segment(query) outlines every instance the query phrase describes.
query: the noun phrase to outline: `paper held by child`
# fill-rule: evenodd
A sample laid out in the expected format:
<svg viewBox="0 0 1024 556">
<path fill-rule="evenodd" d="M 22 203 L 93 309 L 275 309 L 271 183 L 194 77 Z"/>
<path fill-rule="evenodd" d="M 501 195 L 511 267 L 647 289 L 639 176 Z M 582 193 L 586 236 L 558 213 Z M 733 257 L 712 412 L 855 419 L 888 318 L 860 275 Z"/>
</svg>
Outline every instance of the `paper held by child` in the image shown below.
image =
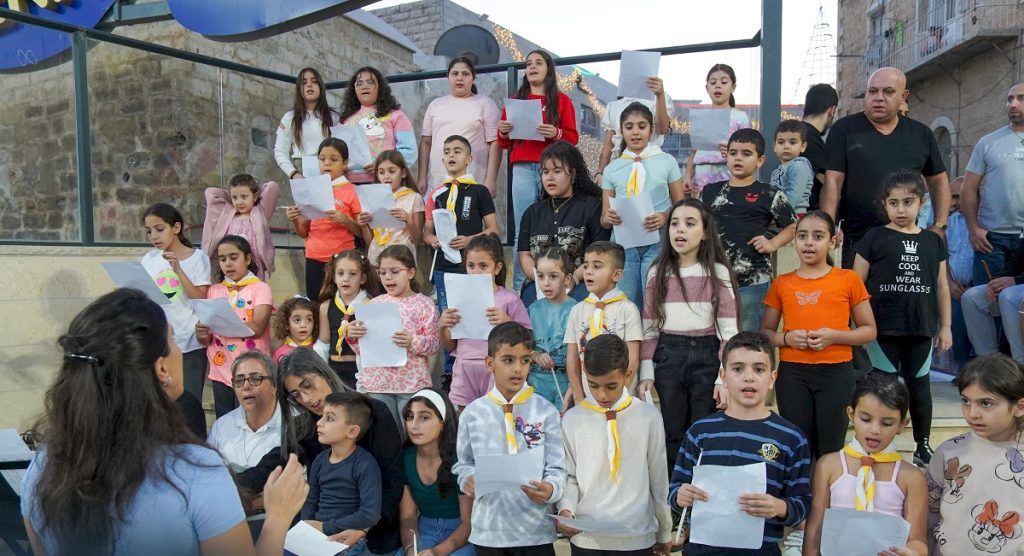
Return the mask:
<svg viewBox="0 0 1024 556">
<path fill-rule="evenodd" d="M 639 51 L 621 51 L 618 90 L 619 98 L 633 98 L 651 100 L 655 100 L 655 95 L 646 84 L 646 78 L 658 76 L 661 54 L 657 52 Z"/>
<path fill-rule="evenodd" d="M 362 211 L 372 215 L 371 228 L 402 228 L 406 225 L 389 212 L 396 207 L 394 196 L 389 185 L 384 184 L 363 184 L 355 187 L 355 191 L 359 200 Z"/>
<path fill-rule="evenodd" d="M 703 545 L 724 548 L 758 549 L 763 545 L 765 519 L 751 516 L 739 508 L 740 494 L 766 493 L 766 466 L 764 462 L 754 464 L 738 466 L 700 465 L 694 466 L 692 484 L 708 494 L 708 502 L 696 501 L 691 510 L 690 542 Z"/>
<path fill-rule="evenodd" d="M 543 123 L 542 114 L 542 105 L 539 99 L 522 100 L 518 99 L 505 99 L 505 106 L 506 118 L 514 126 L 509 133 L 509 139 L 520 140 L 530 140 L 543 141 L 544 137 L 536 129 Z"/>
<path fill-rule="evenodd" d="M 327 211 L 335 210 L 335 205 L 330 176 L 324 174 L 304 179 L 294 179 L 290 181 L 294 201 L 303 217 L 312 220 L 327 218 Z"/>
<path fill-rule="evenodd" d="M 876 512 L 869 512 L 846 508 L 830 508 L 825 511 L 823 524 L 820 551 L 823 556 L 873 556 L 890 547 L 906 547 L 911 524 L 899 517 Z"/>
<path fill-rule="evenodd" d="M 100 264 L 111 279 L 118 287 L 127 288 L 132 288 L 140 290 L 151 300 L 160 305 L 169 305 L 171 302 L 166 295 L 159 288 L 141 263 L 134 261 L 105 262 Z"/>
<path fill-rule="evenodd" d="M 402 367 L 408 363 L 408 353 L 406 349 L 395 344 L 392 338 L 393 334 L 404 329 L 400 313 L 400 306 L 396 303 L 364 303 L 356 305 L 356 319 L 366 323 L 366 334 L 359 340 L 360 346 L 360 363 L 362 367 Z"/>
<path fill-rule="evenodd" d="M 654 207 L 649 195 L 645 191 L 632 197 L 609 197 L 610 207 L 618 213 L 622 220 L 622 224 L 614 225 L 614 239 L 625 249 L 655 244 L 661 239 L 658 230 L 649 230 L 644 227 L 644 218 L 654 212 Z"/>
<path fill-rule="evenodd" d="M 328 540 L 327 536 L 304 521 L 300 521 L 289 530 L 286 536 L 284 546 L 286 551 L 299 556 L 333 556 L 348 549 L 348 545 Z"/>
<path fill-rule="evenodd" d="M 253 331 L 248 327 L 231 307 L 227 298 L 215 298 L 213 299 L 202 299 L 190 300 L 200 323 L 204 324 L 209 327 L 212 333 L 223 337 L 234 338 L 242 338 L 254 336 Z"/>
<path fill-rule="evenodd" d="M 431 214 L 435 229 L 435 233 L 441 245 L 441 249 L 446 260 L 454 264 L 458 264 L 462 262 L 461 252 L 457 249 L 450 247 L 451 240 L 458 235 L 455 219 L 455 215 L 450 211 L 443 208 L 433 210 Z"/>
<path fill-rule="evenodd" d="M 350 168 L 361 169 L 374 162 L 366 134 L 361 125 L 344 125 L 334 126 L 330 128 L 331 136 L 343 140 L 348 148 L 348 165 Z"/>
<path fill-rule="evenodd" d="M 691 144 L 694 150 L 719 151 L 719 143 L 724 143 L 728 140 L 731 120 L 731 110 L 723 109 L 709 109 L 695 109 L 689 111 Z"/>
<path fill-rule="evenodd" d="M 544 463 L 544 449 L 527 449 L 513 455 L 484 455 L 476 457 L 475 466 L 475 487 L 474 497 L 479 498 L 492 493 L 511 490 L 519 491 L 521 486 L 530 484 L 530 481 L 539 481 L 543 479 Z"/>
<path fill-rule="evenodd" d="M 319 158 L 314 155 L 306 156 L 301 157 L 301 165 L 302 169 L 301 172 L 304 178 L 309 179 L 321 175 L 319 163 Z"/>
<path fill-rule="evenodd" d="M 553 518 L 560 522 L 565 526 L 583 532 L 597 533 L 603 536 L 630 537 L 645 535 L 645 533 L 636 531 L 625 527 L 619 523 L 608 521 L 602 521 L 594 518 L 580 517 L 573 518 L 557 515 L 549 515 Z"/>
<path fill-rule="evenodd" d="M 490 323 L 486 314 L 487 309 L 495 306 L 494 287 L 494 277 L 488 274 L 464 274 L 446 273 L 444 276 L 446 293 L 449 307 L 457 308 L 461 320 L 451 330 L 451 339 L 480 339 L 485 340 L 493 327 Z"/>
</svg>

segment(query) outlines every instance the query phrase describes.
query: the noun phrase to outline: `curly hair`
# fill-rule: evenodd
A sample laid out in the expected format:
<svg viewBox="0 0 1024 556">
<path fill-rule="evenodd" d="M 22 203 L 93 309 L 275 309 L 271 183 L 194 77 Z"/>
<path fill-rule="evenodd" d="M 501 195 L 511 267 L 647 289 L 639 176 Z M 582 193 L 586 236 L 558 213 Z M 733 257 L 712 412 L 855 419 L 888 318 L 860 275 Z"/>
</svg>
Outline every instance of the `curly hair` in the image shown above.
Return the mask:
<svg viewBox="0 0 1024 556">
<path fill-rule="evenodd" d="M 372 75 L 378 86 L 378 92 L 375 110 L 377 117 L 383 117 L 400 108 L 400 104 L 392 93 L 389 83 L 379 70 L 370 66 L 365 66 L 356 70 L 348 81 L 341 106 L 340 122 L 344 124 L 351 116 L 359 111 L 361 107 L 355 89 L 355 83 L 361 73 L 368 73 Z"/>
<path fill-rule="evenodd" d="M 312 301 L 304 297 L 296 296 L 282 303 L 273 317 L 272 324 L 274 337 L 282 341 L 286 340 L 290 335 L 290 330 L 289 321 L 293 312 L 299 309 L 305 309 L 310 311 L 313 316 L 313 326 L 311 337 L 315 340 L 318 336 L 318 328 L 319 320 L 317 307 Z"/>
</svg>

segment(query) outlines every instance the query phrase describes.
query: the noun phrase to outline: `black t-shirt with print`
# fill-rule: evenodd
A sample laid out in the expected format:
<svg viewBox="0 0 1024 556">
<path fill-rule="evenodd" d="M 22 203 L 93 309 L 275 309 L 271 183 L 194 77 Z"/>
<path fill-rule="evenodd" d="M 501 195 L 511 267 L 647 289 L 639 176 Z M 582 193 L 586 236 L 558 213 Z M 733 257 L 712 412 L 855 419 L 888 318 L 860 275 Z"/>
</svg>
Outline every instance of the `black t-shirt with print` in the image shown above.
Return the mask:
<svg viewBox="0 0 1024 556">
<path fill-rule="evenodd" d="M 610 239 L 611 231 L 602 227 L 600 223 L 602 203 L 598 197 L 579 195 L 566 200 L 555 201 L 559 209 L 556 214 L 550 198 L 541 199 L 526 209 L 522 218 L 517 243 L 517 251 L 529 251 L 535 258 L 545 249 L 556 246 L 566 250 L 576 267 L 582 266 L 584 250 L 591 242 Z"/>
<path fill-rule="evenodd" d="M 932 337 L 938 332 L 938 308 L 937 282 L 940 263 L 947 259 L 947 251 L 943 240 L 936 234 L 928 230 L 913 234 L 902 233 L 883 226 L 870 229 L 856 245 L 857 254 L 871 264 L 865 285 L 871 295 L 870 300 L 879 335 Z"/>
<path fill-rule="evenodd" d="M 827 162 L 824 139 L 816 127 L 807 122 L 803 122 L 806 129 L 807 147 L 802 155 L 810 162 L 814 175 L 811 194 L 809 202 L 809 211 L 818 209 L 820 205 L 820 193 L 823 183 L 817 178 L 817 174 L 826 172 Z"/>
<path fill-rule="evenodd" d="M 456 228 L 458 235 L 465 236 L 476 235 L 484 230 L 484 217 L 495 213 L 495 206 L 490 194 L 485 186 L 477 184 L 463 184 L 458 186 L 458 195 L 455 206 Z M 457 264 L 449 262 L 439 249 L 436 255 L 435 271 L 458 273 L 465 273 L 465 250 L 462 251 L 462 263 Z M 446 207 L 450 189 L 447 185 L 435 191 L 431 197 L 433 204 L 426 209 L 430 210 Z"/>
<path fill-rule="evenodd" d="M 743 187 L 732 187 L 726 180 L 705 186 L 701 194 L 701 200 L 715 216 L 719 227 L 721 240 L 736 273 L 739 286 L 747 286 L 771 282 L 772 278 L 770 255 L 760 253 L 748 243 L 751 238 L 769 233 L 770 229 L 782 230 L 797 220 L 796 215 L 786 196 L 780 189 L 759 181 L 754 181 L 751 185 Z"/>
</svg>

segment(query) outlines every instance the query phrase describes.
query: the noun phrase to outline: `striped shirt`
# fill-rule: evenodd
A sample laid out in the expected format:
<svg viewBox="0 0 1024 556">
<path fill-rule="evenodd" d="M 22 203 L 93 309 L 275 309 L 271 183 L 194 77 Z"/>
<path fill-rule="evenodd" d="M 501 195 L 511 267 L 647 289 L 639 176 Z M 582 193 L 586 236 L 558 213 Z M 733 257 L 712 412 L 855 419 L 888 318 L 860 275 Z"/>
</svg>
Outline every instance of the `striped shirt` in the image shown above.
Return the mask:
<svg viewBox="0 0 1024 556">
<path fill-rule="evenodd" d="M 811 503 L 810 480 L 811 461 L 807 440 L 798 428 L 773 412 L 767 418 L 758 420 L 742 420 L 731 417 L 720 411 L 693 424 L 688 431 L 678 454 L 669 485 L 669 503 L 675 511 L 683 511 L 676 503 L 676 496 L 682 484 L 691 482 L 693 469 L 699 458 L 702 465 L 738 466 L 761 462 L 766 462 L 767 482 L 767 493 L 786 502 L 787 508 L 785 519 L 766 519 L 762 549 L 781 540 L 785 526 L 794 527 L 806 518 Z"/>
</svg>

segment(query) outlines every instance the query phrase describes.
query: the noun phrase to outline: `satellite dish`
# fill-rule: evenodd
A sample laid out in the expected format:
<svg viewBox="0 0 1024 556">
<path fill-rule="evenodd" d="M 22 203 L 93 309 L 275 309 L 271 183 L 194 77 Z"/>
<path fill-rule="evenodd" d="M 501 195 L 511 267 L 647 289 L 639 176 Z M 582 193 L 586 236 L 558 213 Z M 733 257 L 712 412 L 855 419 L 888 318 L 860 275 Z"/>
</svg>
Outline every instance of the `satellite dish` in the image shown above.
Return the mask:
<svg viewBox="0 0 1024 556">
<path fill-rule="evenodd" d="M 500 49 L 495 37 L 487 30 L 477 25 L 466 24 L 453 27 L 444 32 L 435 45 L 434 55 L 446 56 L 449 60 L 461 56 L 466 56 L 473 60 L 475 65 L 483 65 L 494 64 L 499 61 Z"/>
</svg>

